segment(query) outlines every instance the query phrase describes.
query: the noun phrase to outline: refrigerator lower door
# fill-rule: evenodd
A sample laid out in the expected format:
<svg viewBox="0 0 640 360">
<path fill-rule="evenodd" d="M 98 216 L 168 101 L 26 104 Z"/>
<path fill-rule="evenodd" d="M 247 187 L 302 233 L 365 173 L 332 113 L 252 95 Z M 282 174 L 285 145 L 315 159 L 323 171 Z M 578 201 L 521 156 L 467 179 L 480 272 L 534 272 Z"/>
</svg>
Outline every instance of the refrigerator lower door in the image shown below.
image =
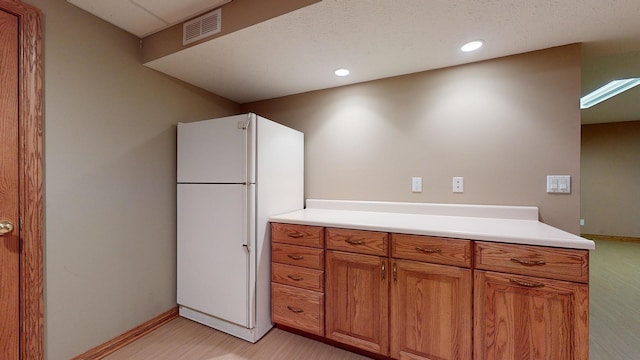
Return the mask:
<svg viewBox="0 0 640 360">
<path fill-rule="evenodd" d="M 247 328 L 253 327 L 252 310 L 254 306 L 251 302 L 254 277 L 250 273 L 250 250 L 252 243 L 249 238 L 250 226 L 248 216 L 247 186 L 239 184 L 177 184 L 177 300 L 178 304 Z"/>
</svg>

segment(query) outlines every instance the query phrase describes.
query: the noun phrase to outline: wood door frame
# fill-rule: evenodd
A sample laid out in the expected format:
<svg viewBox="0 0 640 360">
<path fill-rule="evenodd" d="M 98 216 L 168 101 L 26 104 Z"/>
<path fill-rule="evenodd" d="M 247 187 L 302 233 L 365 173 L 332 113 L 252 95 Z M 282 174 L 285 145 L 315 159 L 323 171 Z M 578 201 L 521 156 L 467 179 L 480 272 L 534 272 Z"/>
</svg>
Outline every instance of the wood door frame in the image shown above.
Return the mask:
<svg viewBox="0 0 640 360">
<path fill-rule="evenodd" d="M 19 206 L 20 222 L 19 227 L 20 255 L 20 311 L 20 359 L 44 359 L 43 294 L 43 228 L 44 224 L 43 201 L 43 107 L 42 84 L 43 75 L 42 58 L 42 30 L 40 10 L 19 0 L 0 0 L 0 9 L 19 17 L 19 121 Z"/>
</svg>

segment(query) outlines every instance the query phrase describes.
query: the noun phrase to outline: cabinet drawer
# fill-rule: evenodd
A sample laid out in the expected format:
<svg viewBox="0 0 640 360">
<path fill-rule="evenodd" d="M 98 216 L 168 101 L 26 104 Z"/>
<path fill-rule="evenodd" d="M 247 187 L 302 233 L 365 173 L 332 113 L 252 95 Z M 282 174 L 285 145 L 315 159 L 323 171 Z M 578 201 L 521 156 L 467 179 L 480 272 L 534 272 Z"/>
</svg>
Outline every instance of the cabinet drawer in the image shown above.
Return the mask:
<svg viewBox="0 0 640 360">
<path fill-rule="evenodd" d="M 324 245 L 324 236 L 323 227 L 314 226 L 298 225 L 279 223 L 271 223 L 272 238 L 272 242 L 285 243 L 295 245 L 308 246 L 318 248 L 322 248 Z"/>
<path fill-rule="evenodd" d="M 418 235 L 396 234 L 391 234 L 391 256 L 395 258 L 399 258 L 422 261 L 433 263 L 465 267 L 471 267 L 471 241 L 467 240 L 442 238 Z"/>
<path fill-rule="evenodd" d="M 322 293 L 297 288 L 272 282 L 272 320 L 274 323 L 284 325 L 318 335 L 324 336 L 324 297 Z"/>
<path fill-rule="evenodd" d="M 578 250 L 546 247 L 483 242 L 475 242 L 475 267 L 480 269 L 519 274 L 537 276 L 548 278 L 588 283 L 589 278 L 588 269 L 588 250 Z"/>
<path fill-rule="evenodd" d="M 320 249 L 298 246 L 273 243 L 272 246 L 272 261 L 275 262 L 322 270 L 324 269 L 324 250 Z"/>
<path fill-rule="evenodd" d="M 312 269 L 296 266 L 282 264 L 276 263 L 272 263 L 272 281 L 279 283 L 298 287 L 316 291 L 323 291 L 324 287 L 324 272 L 320 270 Z"/>
<path fill-rule="evenodd" d="M 325 235 L 328 249 L 338 250 L 357 253 L 384 256 L 388 256 L 388 241 L 389 237 L 388 233 L 371 231 L 355 230 L 332 228 L 326 228 Z"/>
</svg>

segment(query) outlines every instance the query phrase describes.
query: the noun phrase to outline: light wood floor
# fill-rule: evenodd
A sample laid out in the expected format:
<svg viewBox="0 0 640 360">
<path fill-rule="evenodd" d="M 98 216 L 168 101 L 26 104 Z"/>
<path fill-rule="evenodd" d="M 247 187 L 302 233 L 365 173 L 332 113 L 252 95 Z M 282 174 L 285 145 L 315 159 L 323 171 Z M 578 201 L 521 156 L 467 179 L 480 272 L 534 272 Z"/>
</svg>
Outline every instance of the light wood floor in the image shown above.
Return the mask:
<svg viewBox="0 0 640 360">
<path fill-rule="evenodd" d="M 597 250 L 590 252 L 590 360 L 621 360 L 640 359 L 640 242 L 596 241 Z M 254 345 L 182 318 L 178 318 L 122 349 L 105 358 L 109 360 L 129 359 L 133 360 L 162 359 L 179 360 L 183 359 L 196 360 L 295 359 L 312 360 L 363 360 L 368 358 L 277 329 L 272 329 L 264 338 Z"/>
<path fill-rule="evenodd" d="M 640 359 L 640 242 L 596 241 L 596 250 L 590 253 L 590 360 L 621 360 Z"/>
<path fill-rule="evenodd" d="M 177 318 L 137 341 L 104 358 L 106 360 L 144 360 L 148 359 L 159 360 L 170 360 L 241 360 L 250 359 L 263 360 L 278 359 L 285 360 L 289 359 L 312 360 L 364 360 L 368 358 L 345 351 L 319 342 L 277 329 L 273 329 L 255 345 L 183 318 Z"/>
</svg>

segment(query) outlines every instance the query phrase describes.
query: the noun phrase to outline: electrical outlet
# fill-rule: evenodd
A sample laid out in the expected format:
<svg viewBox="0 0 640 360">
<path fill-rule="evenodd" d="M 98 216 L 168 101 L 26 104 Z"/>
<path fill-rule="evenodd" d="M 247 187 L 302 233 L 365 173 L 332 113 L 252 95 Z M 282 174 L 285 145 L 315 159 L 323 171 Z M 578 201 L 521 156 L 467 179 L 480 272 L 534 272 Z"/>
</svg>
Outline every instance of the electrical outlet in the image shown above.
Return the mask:
<svg viewBox="0 0 640 360">
<path fill-rule="evenodd" d="M 453 177 L 453 192 L 456 193 L 462 193 L 464 192 L 463 181 L 463 177 Z"/>
</svg>

